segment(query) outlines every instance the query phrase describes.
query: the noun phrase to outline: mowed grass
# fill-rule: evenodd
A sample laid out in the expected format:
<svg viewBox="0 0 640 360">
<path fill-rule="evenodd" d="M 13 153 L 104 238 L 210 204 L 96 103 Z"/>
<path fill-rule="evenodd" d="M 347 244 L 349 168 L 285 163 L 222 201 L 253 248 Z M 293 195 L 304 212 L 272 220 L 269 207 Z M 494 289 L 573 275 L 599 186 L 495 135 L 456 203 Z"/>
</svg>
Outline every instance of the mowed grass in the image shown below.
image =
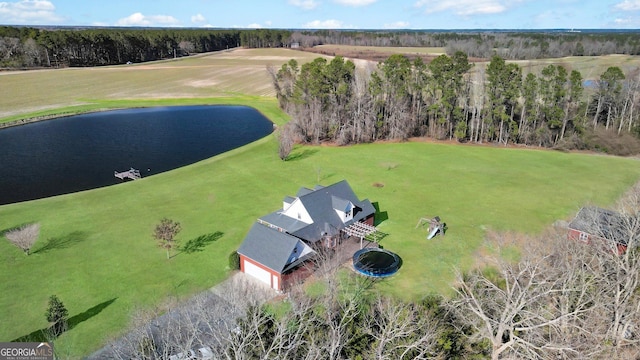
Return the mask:
<svg viewBox="0 0 640 360">
<path fill-rule="evenodd" d="M 277 142 L 273 135 L 255 143 L 184 168 L 116 186 L 23 203 L 0 206 L 0 232 L 25 223 L 38 222 L 42 225 L 41 235 L 29 257 L 0 237 L 0 280 L 4 287 L 0 299 L 0 341 L 11 341 L 46 327 L 44 312 L 49 295 L 57 294 L 68 308 L 74 327 L 56 341 L 56 349 L 66 358 L 81 358 L 125 330 L 134 311 L 159 307 L 170 298 L 182 299 L 219 283 L 228 275 L 227 256 L 238 247 L 255 219 L 280 207 L 284 195 L 294 195 L 300 186 L 327 185 L 346 178 L 359 196 L 379 204 L 381 231 L 389 234 L 381 245 L 399 254 L 405 263 L 397 275 L 379 284 L 382 291 L 406 299 L 418 299 L 431 292 L 449 292 L 454 268 L 473 266 L 475 253 L 483 246 L 484 229 L 507 230 L 536 233 L 557 219 L 568 219 L 585 203 L 609 205 L 640 177 L 638 160 L 612 157 L 542 151 L 410 142 L 337 147 L 296 147 L 290 161 L 284 162 L 277 157 Z M 278 109 L 276 100 L 261 90 L 270 83 L 265 68 L 269 63 L 277 67 L 294 56 L 302 63 L 318 55 L 279 49 L 232 51 L 172 61 L 118 67 L 0 74 L 0 120 L 124 107 L 199 104 L 243 104 L 254 106 L 278 125 L 287 121 L 287 116 Z M 168 261 L 151 236 L 154 226 L 165 216 L 181 222 L 183 229 L 178 238 L 184 242 L 201 237 L 213 240 L 202 247 L 200 252 L 179 254 Z M 439 215 L 449 226 L 446 236 L 426 241 L 426 230 L 414 228 L 419 218 Z"/>
<path fill-rule="evenodd" d="M 129 99 L 143 100 L 154 99 L 175 99 L 225 97 L 241 95 L 260 96 L 276 96 L 266 69 L 269 64 L 278 68 L 291 58 L 297 59 L 301 64 L 312 60 L 319 55 L 304 52 L 284 49 L 237 49 L 229 51 L 220 52 L 166 61 L 118 66 L 13 72 L 0 72 L 0 120 L 37 116 L 44 111 L 72 106 L 91 105 L 98 101 Z"/>
<path fill-rule="evenodd" d="M 58 339 L 56 346 L 73 358 L 85 355 L 125 329 L 134 310 L 156 306 L 169 297 L 181 298 L 215 285 L 228 275 L 227 256 L 238 247 L 255 218 L 277 209 L 285 195 L 294 195 L 300 186 L 327 185 L 346 178 L 359 196 L 377 203 L 381 212 L 379 228 L 388 235 L 381 244 L 402 256 L 403 266 L 397 275 L 380 284 L 382 291 L 406 299 L 418 299 L 432 292 L 448 293 L 455 268 L 469 268 L 483 243 L 484 229 L 508 230 L 535 233 L 559 219 L 567 219 L 585 203 L 608 205 L 640 177 L 638 160 L 600 156 L 529 150 L 447 145 L 416 142 L 335 147 L 298 147 L 291 161 L 283 162 L 277 156 L 277 143 L 272 135 L 253 144 L 181 169 L 136 181 L 101 189 L 0 207 L 0 217 L 4 228 L 37 221 L 43 228 L 33 255 L 27 256 L 4 240 L 0 245 L 0 279 L 5 289 L 0 297 L 0 321 L 5 324 L 0 331 L 0 339 L 7 342 L 47 326 L 43 314 L 48 296 L 55 293 L 64 301 L 72 317 L 84 320 Z M 193 254 L 180 254 L 168 261 L 152 239 L 153 226 L 164 216 L 181 222 L 183 229 L 178 238 L 184 241 L 213 233 L 220 237 Z M 427 242 L 425 229 L 414 229 L 419 217 L 439 215 L 450 227 L 446 235 Z"/>
</svg>

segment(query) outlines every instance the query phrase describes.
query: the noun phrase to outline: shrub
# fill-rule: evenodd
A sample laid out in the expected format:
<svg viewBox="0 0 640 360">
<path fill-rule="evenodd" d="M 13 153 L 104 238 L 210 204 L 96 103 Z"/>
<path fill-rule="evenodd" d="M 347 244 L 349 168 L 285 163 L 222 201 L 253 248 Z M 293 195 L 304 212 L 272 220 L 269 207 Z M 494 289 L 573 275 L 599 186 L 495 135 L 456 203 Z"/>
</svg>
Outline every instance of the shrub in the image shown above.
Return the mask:
<svg viewBox="0 0 640 360">
<path fill-rule="evenodd" d="M 591 150 L 602 152 L 613 155 L 623 156 L 627 156 L 640 154 L 640 140 L 631 134 L 624 132 L 617 135 L 617 131 L 613 129 L 607 130 L 603 128 L 599 128 L 586 134 L 585 135 L 585 141 Z"/>
<path fill-rule="evenodd" d="M 236 252 L 238 251 L 233 251 L 229 256 L 229 268 L 232 270 L 239 270 L 240 268 L 240 258 L 238 253 Z"/>
</svg>

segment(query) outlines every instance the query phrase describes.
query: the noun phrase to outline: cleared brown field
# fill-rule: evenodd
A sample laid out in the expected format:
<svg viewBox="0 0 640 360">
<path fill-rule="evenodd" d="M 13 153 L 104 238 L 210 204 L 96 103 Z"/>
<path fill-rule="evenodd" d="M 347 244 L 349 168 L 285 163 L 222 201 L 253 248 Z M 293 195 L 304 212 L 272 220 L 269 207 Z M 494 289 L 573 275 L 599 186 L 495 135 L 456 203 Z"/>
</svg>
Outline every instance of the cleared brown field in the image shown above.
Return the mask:
<svg viewBox="0 0 640 360">
<path fill-rule="evenodd" d="M 303 51 L 328 56 L 341 56 L 345 58 L 378 62 L 383 61 L 393 54 L 402 54 L 413 60 L 418 57 L 422 58 L 427 63 L 436 57 L 444 53 L 444 48 L 420 47 L 386 47 L 364 46 L 334 45 L 319 45 L 312 48 L 304 48 Z"/>
<path fill-rule="evenodd" d="M 437 56 L 445 53 L 445 49 L 441 47 L 386 47 L 364 46 L 338 45 L 320 45 L 313 47 L 316 49 L 329 51 L 333 50 L 346 51 L 364 51 L 377 52 L 391 54 L 403 54 L 426 55 L 432 55 Z"/>
<path fill-rule="evenodd" d="M 74 68 L 0 73 L 0 118 L 43 110 L 90 103 L 94 99 L 110 100 L 115 99 L 196 98 L 205 98 L 231 96 L 238 94 L 264 96 L 275 96 L 266 68 L 268 64 L 279 67 L 291 58 L 295 58 L 301 63 L 311 61 L 318 55 L 285 49 L 236 49 L 228 51 L 206 54 L 174 60 L 139 64 L 89 68 Z"/>
</svg>

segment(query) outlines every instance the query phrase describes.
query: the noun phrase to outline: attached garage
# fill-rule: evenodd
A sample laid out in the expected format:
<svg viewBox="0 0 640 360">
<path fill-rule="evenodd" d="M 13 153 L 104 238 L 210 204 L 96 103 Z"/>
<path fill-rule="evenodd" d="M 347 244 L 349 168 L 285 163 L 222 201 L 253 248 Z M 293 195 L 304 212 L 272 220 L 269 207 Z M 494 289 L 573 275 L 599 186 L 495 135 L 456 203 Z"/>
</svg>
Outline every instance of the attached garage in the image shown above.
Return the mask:
<svg viewBox="0 0 640 360">
<path fill-rule="evenodd" d="M 247 274 L 257 279 L 271 287 L 272 287 L 272 274 L 268 270 L 264 269 L 247 259 L 242 256 L 242 271 Z"/>
<path fill-rule="evenodd" d="M 238 250 L 240 261 L 241 271 L 257 279 L 277 291 L 283 290 L 282 274 L 308 259 L 310 257 L 315 254 L 313 250 L 298 239 L 292 236 L 256 222 Z"/>
</svg>

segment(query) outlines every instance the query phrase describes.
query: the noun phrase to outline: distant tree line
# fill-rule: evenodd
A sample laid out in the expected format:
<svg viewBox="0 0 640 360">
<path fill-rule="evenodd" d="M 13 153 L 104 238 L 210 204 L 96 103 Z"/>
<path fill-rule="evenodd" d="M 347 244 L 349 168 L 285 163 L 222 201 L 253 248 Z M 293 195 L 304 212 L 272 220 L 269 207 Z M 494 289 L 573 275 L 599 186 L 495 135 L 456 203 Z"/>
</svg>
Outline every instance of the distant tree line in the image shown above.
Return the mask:
<svg viewBox="0 0 640 360">
<path fill-rule="evenodd" d="M 87 29 L 43 29 L 28 27 L 17 27 L 1 26 L 0 31 L 0 67 L 9 68 L 57 67 L 78 66 L 93 66 L 123 64 L 129 62 L 144 62 L 226 49 L 240 46 L 253 47 L 281 47 L 288 43 L 290 31 L 261 29 L 253 30 L 174 29 L 91 28 Z"/>
<path fill-rule="evenodd" d="M 301 47 L 310 47 L 323 44 L 356 45 L 361 46 L 424 47 L 443 47 L 450 56 L 457 51 L 463 51 L 469 56 L 489 59 L 494 55 L 498 55 L 508 60 L 548 58 L 571 56 L 592 56 L 616 54 L 640 55 L 640 38 L 637 32 L 551 32 L 547 31 L 529 32 L 478 31 L 472 32 L 404 30 L 394 31 L 352 31 L 330 30 L 311 30 L 307 31 L 296 31 L 291 34 L 291 40 L 300 44 Z"/>
<path fill-rule="evenodd" d="M 495 55 L 487 66 L 474 69 L 464 52 L 458 51 L 451 56 L 441 55 L 427 65 L 419 58 L 411 61 L 403 55 L 394 54 L 374 68 L 357 69 L 353 62 L 338 56 L 330 61 L 322 57 L 301 66 L 293 59 L 279 69 L 269 68 L 280 105 L 293 119 L 280 135 L 281 142 L 286 140 L 284 134 L 298 142 L 309 143 L 332 141 L 341 145 L 386 140 L 404 140 L 413 136 L 481 143 L 520 144 L 549 147 L 586 148 L 597 146 L 592 143 L 601 137 L 631 137 L 638 134 L 640 117 L 640 78 L 637 70 L 626 74 L 618 67 L 610 67 L 587 87 L 580 72 L 575 70 L 569 72 L 560 65 L 548 65 L 539 74 L 529 73 L 524 77 L 522 67 Z"/>
<path fill-rule="evenodd" d="M 277 29 L 171 29 L 137 28 L 47 28 L 0 26 L 0 67 L 9 68 L 56 67 L 65 66 L 97 66 L 149 61 L 225 49 L 240 46 L 255 48 L 272 47 L 288 47 L 295 43 L 302 47 L 310 47 L 323 44 L 360 45 L 371 46 L 399 46 L 444 47 L 449 55 L 461 50 L 470 57 L 490 58 L 495 54 L 505 59 L 528 59 L 571 56 L 618 54 L 640 55 L 640 38 L 635 32 L 516 32 L 486 31 L 470 32 L 405 30 L 401 31 L 309 30 L 300 31 Z"/>
</svg>

